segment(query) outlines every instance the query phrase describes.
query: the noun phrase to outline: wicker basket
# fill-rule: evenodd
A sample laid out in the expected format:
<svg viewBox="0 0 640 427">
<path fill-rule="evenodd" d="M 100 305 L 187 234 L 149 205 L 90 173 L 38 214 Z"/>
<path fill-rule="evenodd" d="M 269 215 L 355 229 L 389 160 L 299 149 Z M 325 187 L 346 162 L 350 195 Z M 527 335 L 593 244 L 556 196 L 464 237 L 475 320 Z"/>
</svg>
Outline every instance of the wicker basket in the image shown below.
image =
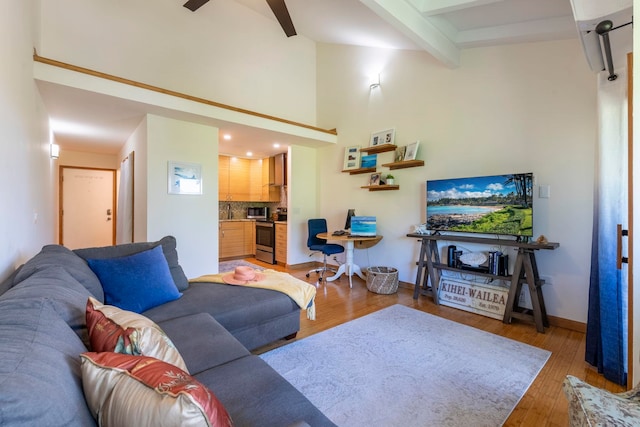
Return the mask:
<svg viewBox="0 0 640 427">
<path fill-rule="evenodd" d="M 398 273 L 397 269 L 388 267 L 369 267 L 367 270 L 367 275 L 366 286 L 369 291 L 380 294 L 392 294 L 397 292 L 398 286 Z"/>
</svg>

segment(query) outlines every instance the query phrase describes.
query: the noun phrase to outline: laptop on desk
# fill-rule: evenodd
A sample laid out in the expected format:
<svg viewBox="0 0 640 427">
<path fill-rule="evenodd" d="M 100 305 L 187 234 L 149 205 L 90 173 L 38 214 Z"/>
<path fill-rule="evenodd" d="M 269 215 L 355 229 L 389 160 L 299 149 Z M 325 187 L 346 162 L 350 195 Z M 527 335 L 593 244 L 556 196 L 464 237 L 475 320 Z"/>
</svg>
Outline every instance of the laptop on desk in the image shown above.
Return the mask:
<svg viewBox="0 0 640 427">
<path fill-rule="evenodd" d="M 374 237 L 377 235 L 376 226 L 376 216 L 353 216 L 351 219 L 351 227 L 349 235 L 351 237 Z"/>
</svg>

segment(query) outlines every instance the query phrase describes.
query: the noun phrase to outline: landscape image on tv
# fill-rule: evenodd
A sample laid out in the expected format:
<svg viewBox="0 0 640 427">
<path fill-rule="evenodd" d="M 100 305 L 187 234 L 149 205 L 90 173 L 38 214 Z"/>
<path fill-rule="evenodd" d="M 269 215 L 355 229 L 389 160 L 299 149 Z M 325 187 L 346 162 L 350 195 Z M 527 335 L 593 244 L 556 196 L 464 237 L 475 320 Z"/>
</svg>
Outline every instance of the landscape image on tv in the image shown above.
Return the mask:
<svg viewBox="0 0 640 427">
<path fill-rule="evenodd" d="M 532 216 L 533 173 L 516 174 L 435 180 L 427 180 L 427 228 L 436 231 L 452 231 L 533 237 Z"/>
</svg>

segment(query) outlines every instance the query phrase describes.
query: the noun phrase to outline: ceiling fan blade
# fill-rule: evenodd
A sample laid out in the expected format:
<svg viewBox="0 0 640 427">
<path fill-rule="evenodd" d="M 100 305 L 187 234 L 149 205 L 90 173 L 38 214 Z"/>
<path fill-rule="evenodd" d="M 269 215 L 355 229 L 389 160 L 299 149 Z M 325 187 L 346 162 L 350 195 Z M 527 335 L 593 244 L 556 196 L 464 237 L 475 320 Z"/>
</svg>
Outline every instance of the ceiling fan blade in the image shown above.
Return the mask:
<svg viewBox="0 0 640 427">
<path fill-rule="evenodd" d="M 287 37 L 293 36 L 297 34 L 292 21 L 286 5 L 284 0 L 266 0 L 271 9 L 279 22 Z"/>
<path fill-rule="evenodd" d="M 183 6 L 194 12 L 210 0 L 188 0 Z"/>
</svg>

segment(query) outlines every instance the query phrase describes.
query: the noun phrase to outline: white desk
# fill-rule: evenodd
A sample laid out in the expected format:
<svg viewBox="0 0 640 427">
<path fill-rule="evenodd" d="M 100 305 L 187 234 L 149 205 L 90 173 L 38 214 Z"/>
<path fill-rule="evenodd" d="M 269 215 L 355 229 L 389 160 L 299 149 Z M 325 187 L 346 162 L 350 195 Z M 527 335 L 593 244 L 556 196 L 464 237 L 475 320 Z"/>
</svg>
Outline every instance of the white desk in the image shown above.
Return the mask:
<svg viewBox="0 0 640 427">
<path fill-rule="evenodd" d="M 336 274 L 324 279 L 330 282 L 338 279 L 342 274 L 346 274 L 349 278 L 349 285 L 352 289 L 352 275 L 355 273 L 362 279 L 366 281 L 366 277 L 359 266 L 353 262 L 353 255 L 355 244 L 358 244 L 359 247 L 368 247 L 373 245 L 382 239 L 382 236 L 362 237 L 352 237 L 348 235 L 337 236 L 330 233 L 320 233 L 315 236 L 320 239 L 338 241 L 342 243 L 346 242 L 345 248 L 346 260 L 344 264 L 340 265 Z"/>
</svg>

